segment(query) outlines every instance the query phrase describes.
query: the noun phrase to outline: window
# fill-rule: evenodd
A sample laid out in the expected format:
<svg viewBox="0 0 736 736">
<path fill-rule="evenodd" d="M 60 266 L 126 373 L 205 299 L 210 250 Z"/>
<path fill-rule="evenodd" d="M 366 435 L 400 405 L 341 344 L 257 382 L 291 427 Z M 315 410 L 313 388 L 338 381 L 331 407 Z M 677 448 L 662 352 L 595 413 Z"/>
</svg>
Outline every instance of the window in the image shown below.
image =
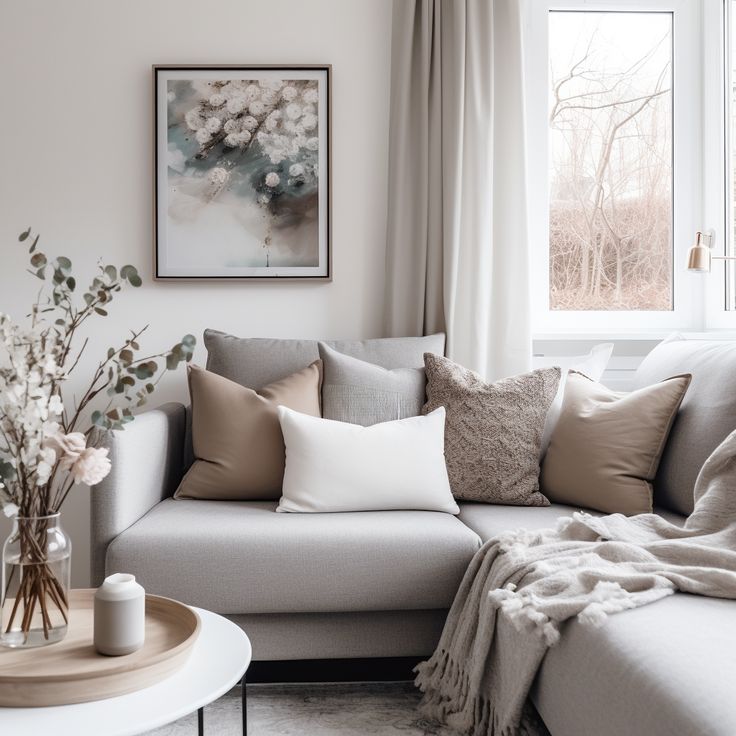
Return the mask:
<svg viewBox="0 0 736 736">
<path fill-rule="evenodd" d="M 736 145 L 736 72 L 736 1 L 727 0 L 724 7 L 724 26 L 725 32 L 723 78 L 724 105 L 727 113 L 725 121 L 724 142 L 725 167 L 724 192 L 727 205 L 725 214 L 726 226 L 726 237 L 725 242 L 727 255 L 736 256 Z M 736 311 L 736 261 L 726 264 L 725 283 L 725 310 Z"/>
<path fill-rule="evenodd" d="M 549 14 L 549 304 L 551 310 L 623 310 L 664 311 L 672 309 L 672 15 L 668 13 L 573 11 L 556 11 Z"/>
<path fill-rule="evenodd" d="M 701 157 L 699 1 L 689 0 L 602 3 L 595 0 L 576 0 L 560 5 L 542 0 L 527 0 L 527 112 L 529 125 L 531 222 L 535 333 L 546 333 L 578 330 L 603 332 L 695 327 L 702 318 L 695 308 L 692 275 L 685 272 L 684 260 L 696 229 L 703 229 L 699 170 Z"/>
</svg>

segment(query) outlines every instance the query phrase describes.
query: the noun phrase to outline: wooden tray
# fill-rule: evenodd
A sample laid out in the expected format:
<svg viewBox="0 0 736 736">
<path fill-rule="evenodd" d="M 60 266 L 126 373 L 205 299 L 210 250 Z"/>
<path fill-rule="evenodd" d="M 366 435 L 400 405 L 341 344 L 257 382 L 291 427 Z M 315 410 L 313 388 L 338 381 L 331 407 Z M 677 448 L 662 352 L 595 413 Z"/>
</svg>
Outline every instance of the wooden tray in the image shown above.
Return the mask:
<svg viewBox="0 0 736 736">
<path fill-rule="evenodd" d="M 93 589 L 71 590 L 69 628 L 65 638 L 56 644 L 25 650 L 0 648 L 0 707 L 50 706 L 87 702 L 124 694 L 145 688 L 171 675 L 185 663 L 197 638 L 201 623 L 196 613 L 177 601 L 153 595 L 146 595 L 146 630 L 144 647 L 129 655 L 110 657 L 98 654 L 93 646 Z"/>
</svg>

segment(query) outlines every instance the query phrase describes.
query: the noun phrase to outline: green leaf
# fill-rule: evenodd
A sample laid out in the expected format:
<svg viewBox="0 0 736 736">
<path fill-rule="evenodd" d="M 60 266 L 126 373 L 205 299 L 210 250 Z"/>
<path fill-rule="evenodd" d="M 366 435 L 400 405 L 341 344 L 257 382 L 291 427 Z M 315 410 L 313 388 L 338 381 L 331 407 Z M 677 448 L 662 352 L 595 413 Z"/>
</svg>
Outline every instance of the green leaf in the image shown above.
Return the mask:
<svg viewBox="0 0 736 736">
<path fill-rule="evenodd" d="M 91 422 L 95 425 L 100 426 L 104 426 L 104 424 L 101 424 L 101 421 L 104 421 L 102 413 L 98 409 L 92 413 L 91 418 Z"/>
<path fill-rule="evenodd" d="M 69 277 L 66 281 L 67 286 L 72 293 L 75 289 L 76 285 L 76 281 L 73 277 Z"/>
<path fill-rule="evenodd" d="M 94 297 L 93 295 L 89 293 L 85 293 L 83 296 L 84 300 L 88 306 L 94 301 Z"/>
<path fill-rule="evenodd" d="M 107 357 L 108 359 L 112 358 L 115 353 L 116 352 L 114 348 L 110 347 L 107 352 Z"/>
<path fill-rule="evenodd" d="M 66 323 L 64 319 L 63 319 L 60 318 L 55 321 L 55 325 L 62 326 L 64 326 Z"/>
<path fill-rule="evenodd" d="M 148 394 L 154 393 L 155 387 L 153 384 L 149 383 L 145 385 L 145 389 Z"/>
<path fill-rule="evenodd" d="M 34 274 L 36 277 L 42 280 L 45 280 L 45 267 L 42 267 L 37 270 Z"/>
<path fill-rule="evenodd" d="M 40 236 L 38 235 L 37 235 L 34 240 L 29 249 L 29 253 L 31 253 L 32 254 L 35 250 L 39 240 Z"/>
<path fill-rule="evenodd" d="M 134 386 L 135 384 L 135 380 L 130 376 L 124 376 L 121 380 L 123 384 L 124 385 L 130 387 Z"/>
<path fill-rule="evenodd" d="M 35 268 L 39 268 L 45 266 L 47 263 L 47 259 L 44 253 L 40 252 L 33 254 L 30 260 L 31 265 Z"/>
<path fill-rule="evenodd" d="M 16 474 L 15 469 L 11 463 L 0 459 L 0 478 L 6 481 L 11 481 L 15 478 Z"/>
<path fill-rule="evenodd" d="M 137 275 L 137 270 L 134 266 L 130 265 L 126 265 L 122 267 L 120 272 L 121 278 L 129 280 L 131 276 Z"/>
<path fill-rule="evenodd" d="M 132 351 L 127 349 L 125 349 L 120 352 L 120 358 L 124 365 L 128 365 L 133 361 L 134 355 Z"/>
<path fill-rule="evenodd" d="M 61 285 L 66 279 L 65 274 L 61 270 L 57 269 L 54 271 L 53 282 L 57 285 Z"/>
<path fill-rule="evenodd" d="M 105 310 L 99 307 L 95 307 L 94 310 L 96 313 L 102 316 L 107 316 L 108 312 Z"/>
<path fill-rule="evenodd" d="M 117 270 L 114 265 L 109 265 L 104 267 L 104 272 L 112 282 L 117 280 Z"/>
<path fill-rule="evenodd" d="M 137 274 L 133 274 L 128 280 L 130 284 L 130 285 L 136 288 L 142 286 L 142 279 Z"/>
<path fill-rule="evenodd" d="M 132 340 L 131 340 L 129 344 L 135 351 L 140 350 L 140 346 L 139 345 L 136 341 Z"/>
<path fill-rule="evenodd" d="M 154 374 L 157 369 L 156 363 L 151 362 L 147 362 L 139 365 L 134 368 L 134 373 L 139 380 L 143 380 L 150 379 Z"/>
<path fill-rule="evenodd" d="M 72 262 L 66 257 L 61 256 L 56 259 L 57 266 L 60 270 L 68 272 L 72 266 Z"/>
<path fill-rule="evenodd" d="M 166 368 L 169 370 L 174 370 L 177 368 L 180 361 L 180 359 L 173 351 L 166 356 Z"/>
<path fill-rule="evenodd" d="M 29 227 L 26 231 L 22 232 L 17 239 L 21 242 L 25 241 L 29 236 L 31 232 L 31 228 Z"/>
<path fill-rule="evenodd" d="M 196 339 L 192 334 L 187 334 L 182 338 L 181 343 L 186 346 L 192 348 L 196 347 Z"/>
</svg>

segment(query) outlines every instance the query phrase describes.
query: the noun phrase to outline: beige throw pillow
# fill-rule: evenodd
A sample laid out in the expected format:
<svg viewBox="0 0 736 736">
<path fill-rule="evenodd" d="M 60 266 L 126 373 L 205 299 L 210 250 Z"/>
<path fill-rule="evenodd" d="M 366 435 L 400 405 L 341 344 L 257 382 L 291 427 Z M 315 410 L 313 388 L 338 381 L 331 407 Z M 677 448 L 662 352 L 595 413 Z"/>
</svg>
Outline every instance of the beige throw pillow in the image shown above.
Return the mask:
<svg viewBox="0 0 736 736">
<path fill-rule="evenodd" d="M 425 353 L 427 402 L 422 411 L 426 414 L 441 406 L 446 408 L 445 442 L 445 456 L 452 493 L 456 499 L 522 506 L 546 506 L 550 503 L 539 491 L 539 459 L 543 428 L 547 412 L 557 392 L 561 372 L 559 367 L 546 368 L 487 384 L 479 375 L 441 356 Z"/>
<path fill-rule="evenodd" d="M 307 367 L 279 381 L 269 384 L 257 392 L 196 366 L 190 366 L 188 372 L 192 411 L 192 435 L 195 460 L 175 493 L 175 497 L 214 500 L 255 500 L 278 499 L 281 495 L 285 461 L 285 449 L 277 409 L 280 404 L 304 414 L 320 417 L 321 361 L 317 360 Z"/>
<path fill-rule="evenodd" d="M 630 515 L 652 512 L 652 483 L 673 422 L 691 379 L 691 375 L 680 375 L 630 393 L 615 392 L 577 372 L 571 371 L 567 380 L 560 418 L 555 428 L 542 466 L 541 479 L 542 490 L 551 501 L 611 513 Z"/>
</svg>

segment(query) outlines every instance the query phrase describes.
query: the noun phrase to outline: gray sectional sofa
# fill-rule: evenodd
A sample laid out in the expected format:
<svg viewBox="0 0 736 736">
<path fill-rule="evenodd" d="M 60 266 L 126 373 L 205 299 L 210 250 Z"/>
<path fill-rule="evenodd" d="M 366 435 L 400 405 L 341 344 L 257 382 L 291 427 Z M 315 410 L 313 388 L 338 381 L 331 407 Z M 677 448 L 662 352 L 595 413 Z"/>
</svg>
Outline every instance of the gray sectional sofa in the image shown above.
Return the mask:
<svg viewBox="0 0 736 736">
<path fill-rule="evenodd" d="M 240 502 L 177 500 L 171 497 L 191 459 L 185 406 L 170 404 L 141 415 L 123 432 L 104 435 L 113 459 L 113 471 L 92 493 L 93 585 L 113 571 L 133 572 L 149 591 L 222 613 L 243 626 L 252 640 L 255 660 L 277 660 L 423 656 L 433 652 L 447 612 L 469 561 L 485 541 L 508 528 L 546 528 L 577 509 L 558 505 L 537 508 L 461 503 L 459 517 L 434 512 L 398 511 L 331 514 L 275 514 L 276 501 Z M 736 732 L 736 704 L 732 696 L 736 679 L 736 602 L 678 594 L 652 605 L 611 616 L 603 628 L 591 629 L 575 621 L 566 625 L 561 642 L 547 654 L 531 695 L 552 736 L 733 736 Z M 692 510 L 692 483 L 704 459 L 736 425 L 736 394 L 729 388 L 736 371 L 736 343 L 681 340 L 661 344 L 646 358 L 636 374 L 637 388 L 685 371 L 693 374 L 693 381 L 678 416 L 655 482 L 655 510 L 676 524 Z M 245 340 L 207 331 L 208 368 L 255 389 L 304 367 L 317 357 L 317 341 Z M 421 367 L 424 351 L 443 353 L 443 337 L 331 342 L 337 350 L 388 367 Z"/>
</svg>

